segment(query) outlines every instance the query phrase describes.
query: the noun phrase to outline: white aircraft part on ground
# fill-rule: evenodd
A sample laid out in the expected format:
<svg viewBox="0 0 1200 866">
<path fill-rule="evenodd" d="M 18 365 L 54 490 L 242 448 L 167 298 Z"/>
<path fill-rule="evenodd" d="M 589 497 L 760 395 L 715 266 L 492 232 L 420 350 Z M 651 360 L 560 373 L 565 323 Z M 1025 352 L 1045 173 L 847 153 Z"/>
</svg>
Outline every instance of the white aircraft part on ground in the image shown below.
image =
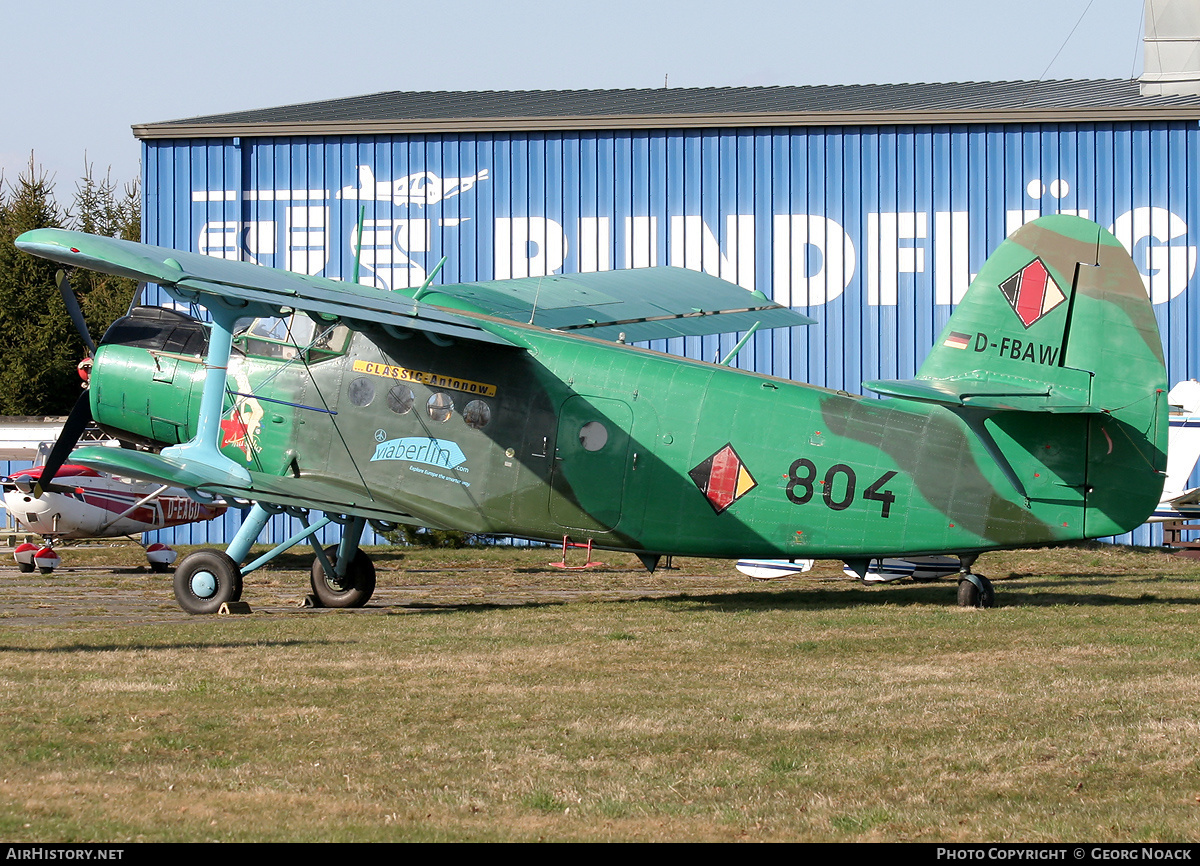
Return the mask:
<svg viewBox="0 0 1200 866">
<path fill-rule="evenodd" d="M 736 566 L 737 570 L 756 580 L 771 580 L 809 571 L 813 567 L 815 560 L 809 559 L 787 560 L 771 560 L 745 559 L 737 561 Z"/>
<path fill-rule="evenodd" d="M 1161 500 L 1149 522 L 1162 522 L 1200 518 L 1200 488 L 1186 488 L 1200 456 L 1200 383 L 1195 380 L 1185 380 L 1176 384 L 1169 393 L 1168 398 L 1171 406 L 1167 469 L 1167 476 Z"/>
</svg>

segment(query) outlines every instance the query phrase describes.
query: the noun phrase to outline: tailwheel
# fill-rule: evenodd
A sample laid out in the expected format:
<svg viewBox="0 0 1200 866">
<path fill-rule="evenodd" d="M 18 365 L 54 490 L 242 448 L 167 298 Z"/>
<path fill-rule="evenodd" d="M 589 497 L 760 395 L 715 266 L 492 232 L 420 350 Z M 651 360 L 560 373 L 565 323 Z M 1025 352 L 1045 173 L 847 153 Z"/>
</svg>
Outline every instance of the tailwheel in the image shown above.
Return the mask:
<svg viewBox="0 0 1200 866">
<path fill-rule="evenodd" d="M 225 553 L 215 550 L 202 550 L 190 554 L 181 561 L 174 571 L 173 586 L 176 599 L 184 611 L 190 614 L 216 614 L 223 603 L 240 600 L 242 591 L 242 574 L 236 562 Z"/>
<path fill-rule="evenodd" d="M 960 576 L 957 597 L 958 605 L 962 607 L 972 607 L 980 609 L 991 608 L 995 606 L 995 596 L 994 589 L 990 581 L 982 575 L 967 573 Z"/>
<path fill-rule="evenodd" d="M 314 559 L 311 574 L 311 583 L 314 595 L 322 606 L 332 608 L 351 608 L 365 606 L 373 593 L 376 582 L 376 572 L 372 561 L 368 555 L 360 549 L 356 551 L 347 569 L 344 577 L 339 580 L 333 580 L 327 576 L 320 560 Z M 336 570 L 337 547 L 333 546 L 325 549 L 325 554 Z"/>
</svg>

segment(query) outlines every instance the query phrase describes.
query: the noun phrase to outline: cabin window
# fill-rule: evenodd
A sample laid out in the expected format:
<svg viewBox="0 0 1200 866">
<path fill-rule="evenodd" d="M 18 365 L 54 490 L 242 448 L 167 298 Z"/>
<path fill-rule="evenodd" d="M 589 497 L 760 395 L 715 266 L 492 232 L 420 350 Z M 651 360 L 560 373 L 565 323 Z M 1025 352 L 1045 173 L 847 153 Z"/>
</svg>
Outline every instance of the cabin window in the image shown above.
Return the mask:
<svg viewBox="0 0 1200 866">
<path fill-rule="evenodd" d="M 467 425 L 476 429 L 481 429 L 487 425 L 491 419 L 491 410 L 489 406 L 486 402 L 479 400 L 473 400 L 466 405 L 463 411 L 463 418 Z"/>
<path fill-rule="evenodd" d="M 588 451 L 597 451 L 604 447 L 608 439 L 608 432 L 604 425 L 596 421 L 592 421 L 582 426 L 579 432 L 579 440 L 583 448 Z"/>
<path fill-rule="evenodd" d="M 452 398 L 447 394 L 443 392 L 437 392 L 430 397 L 427 403 L 428 412 L 431 419 L 438 422 L 446 422 L 450 417 L 453 411 L 454 406 Z"/>
<path fill-rule="evenodd" d="M 361 407 L 366 407 L 372 402 L 375 395 L 375 385 L 370 379 L 363 377 L 352 380 L 348 388 L 348 397 L 353 405 Z"/>
<path fill-rule="evenodd" d="M 389 409 L 399 415 L 407 414 L 412 409 L 415 400 L 415 396 L 411 388 L 404 384 L 399 384 L 391 388 L 386 395 L 386 399 Z"/>
</svg>

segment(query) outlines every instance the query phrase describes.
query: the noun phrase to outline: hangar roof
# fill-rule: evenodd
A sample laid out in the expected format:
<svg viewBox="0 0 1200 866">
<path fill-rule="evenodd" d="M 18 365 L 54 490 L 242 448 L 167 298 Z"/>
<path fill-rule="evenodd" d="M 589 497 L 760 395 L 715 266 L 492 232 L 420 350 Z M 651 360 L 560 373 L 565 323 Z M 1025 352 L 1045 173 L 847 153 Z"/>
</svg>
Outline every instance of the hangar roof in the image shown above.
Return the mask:
<svg viewBox="0 0 1200 866">
<path fill-rule="evenodd" d="M 390 92 L 136 125 L 133 134 L 142 139 L 201 137 L 507 131 L 560 131 L 581 129 L 914 124 L 1167 120 L 1200 120 L 1200 96 L 1141 96 L 1137 80 L 1092 79 L 1082 80 L 975 82 L 915 84 L 583 90 Z"/>
</svg>

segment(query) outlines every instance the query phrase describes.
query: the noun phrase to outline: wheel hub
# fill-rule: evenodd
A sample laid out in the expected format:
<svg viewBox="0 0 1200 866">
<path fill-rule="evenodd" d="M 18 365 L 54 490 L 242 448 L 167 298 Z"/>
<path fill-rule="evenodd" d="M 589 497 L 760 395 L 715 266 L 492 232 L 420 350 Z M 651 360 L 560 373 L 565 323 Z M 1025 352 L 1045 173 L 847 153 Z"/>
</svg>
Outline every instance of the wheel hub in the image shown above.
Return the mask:
<svg viewBox="0 0 1200 866">
<path fill-rule="evenodd" d="M 191 579 L 190 586 L 194 595 L 200 598 L 210 598 L 216 593 L 217 587 L 217 580 L 214 574 L 208 571 L 198 571 Z"/>
</svg>

